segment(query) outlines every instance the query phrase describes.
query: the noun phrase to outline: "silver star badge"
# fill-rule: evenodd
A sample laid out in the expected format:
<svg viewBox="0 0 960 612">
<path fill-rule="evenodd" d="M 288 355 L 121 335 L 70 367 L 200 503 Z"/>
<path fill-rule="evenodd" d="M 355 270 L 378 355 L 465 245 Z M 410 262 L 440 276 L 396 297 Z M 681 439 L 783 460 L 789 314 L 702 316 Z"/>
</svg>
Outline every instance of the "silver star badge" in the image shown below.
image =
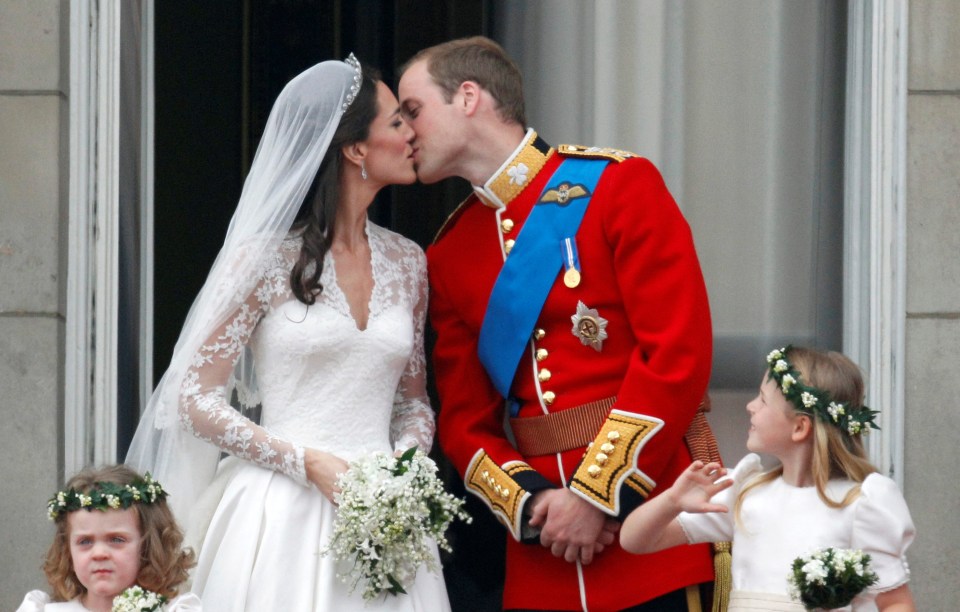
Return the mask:
<svg viewBox="0 0 960 612">
<path fill-rule="evenodd" d="M 573 324 L 572 331 L 573 335 L 579 338 L 582 344 L 586 346 L 590 346 L 599 352 L 602 348 L 602 343 L 608 336 L 606 329 L 608 321 L 599 315 L 596 309 L 588 308 L 582 301 L 578 301 L 576 314 L 570 318 Z"/>
</svg>

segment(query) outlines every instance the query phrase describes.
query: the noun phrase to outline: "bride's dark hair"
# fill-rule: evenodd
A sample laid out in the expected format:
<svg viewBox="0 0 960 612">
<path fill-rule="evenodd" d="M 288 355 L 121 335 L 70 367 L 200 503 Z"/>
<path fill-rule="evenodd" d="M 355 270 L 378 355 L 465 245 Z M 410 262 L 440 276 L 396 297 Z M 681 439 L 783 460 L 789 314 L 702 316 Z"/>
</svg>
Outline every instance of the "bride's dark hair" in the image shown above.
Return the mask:
<svg viewBox="0 0 960 612">
<path fill-rule="evenodd" d="M 320 279 L 325 254 L 329 250 L 334 234 L 337 206 L 339 198 L 339 180 L 342 172 L 343 162 L 342 147 L 368 139 L 370 125 L 379 111 L 377 101 L 377 84 L 381 79 L 380 72 L 363 64 L 361 87 L 356 97 L 342 117 L 325 156 L 300 208 L 292 227 L 293 232 L 301 232 L 302 245 L 299 257 L 291 271 L 290 281 L 292 292 L 300 302 L 311 306 L 323 289 Z"/>
</svg>

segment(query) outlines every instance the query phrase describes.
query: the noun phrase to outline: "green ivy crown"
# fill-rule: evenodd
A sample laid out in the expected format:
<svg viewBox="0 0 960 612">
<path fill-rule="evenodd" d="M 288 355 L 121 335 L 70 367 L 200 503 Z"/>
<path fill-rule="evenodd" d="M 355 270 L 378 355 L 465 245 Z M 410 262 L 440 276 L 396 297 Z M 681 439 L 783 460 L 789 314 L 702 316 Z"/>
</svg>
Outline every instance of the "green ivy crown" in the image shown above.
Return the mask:
<svg viewBox="0 0 960 612">
<path fill-rule="evenodd" d="M 62 513 L 67 513 L 83 509 L 90 510 L 126 509 L 135 503 L 152 504 L 166 498 L 167 493 L 155 479 L 147 472 L 144 478 L 134 480 L 131 484 L 123 485 L 111 482 L 96 482 L 86 494 L 73 488 L 59 491 L 48 503 L 48 518 L 53 521 Z"/>
<path fill-rule="evenodd" d="M 837 427 L 848 435 L 868 434 L 871 429 L 879 429 L 874 420 L 879 412 L 864 406 L 854 406 L 848 403 L 839 403 L 832 400 L 828 392 L 803 384 L 799 373 L 787 359 L 786 354 L 793 347 L 789 346 L 772 351 L 767 355 L 770 377 L 777 382 L 784 396 L 801 412 L 820 419 Z"/>
</svg>

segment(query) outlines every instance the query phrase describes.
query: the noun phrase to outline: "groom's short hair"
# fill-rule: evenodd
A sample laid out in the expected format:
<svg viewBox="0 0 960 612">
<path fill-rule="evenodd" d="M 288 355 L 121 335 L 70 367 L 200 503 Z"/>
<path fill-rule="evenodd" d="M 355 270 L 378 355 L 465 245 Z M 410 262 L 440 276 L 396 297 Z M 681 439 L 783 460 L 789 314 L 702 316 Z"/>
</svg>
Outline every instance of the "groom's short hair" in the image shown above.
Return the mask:
<svg viewBox="0 0 960 612">
<path fill-rule="evenodd" d="M 520 69 L 501 46 L 487 37 L 475 36 L 446 42 L 422 50 L 404 64 L 400 72 L 401 76 L 413 64 L 425 59 L 427 69 L 433 80 L 443 91 L 446 102 L 451 102 L 454 94 L 464 81 L 474 81 L 490 94 L 497 103 L 497 112 L 503 120 L 526 126 L 522 76 Z"/>
</svg>

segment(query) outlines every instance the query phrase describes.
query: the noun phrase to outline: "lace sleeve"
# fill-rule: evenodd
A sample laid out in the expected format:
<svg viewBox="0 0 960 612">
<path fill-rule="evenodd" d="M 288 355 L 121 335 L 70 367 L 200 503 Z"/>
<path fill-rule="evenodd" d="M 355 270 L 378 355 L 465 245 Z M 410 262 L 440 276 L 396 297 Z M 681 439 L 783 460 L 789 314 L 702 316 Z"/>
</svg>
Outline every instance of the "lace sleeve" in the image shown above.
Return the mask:
<svg viewBox="0 0 960 612">
<path fill-rule="evenodd" d="M 307 485 L 303 447 L 274 435 L 244 416 L 229 404 L 228 383 L 233 369 L 260 320 L 270 307 L 271 299 L 286 292 L 288 269 L 278 264 L 262 275 L 255 288 L 207 339 L 195 354 L 180 389 L 179 417 L 182 424 L 193 435 L 218 447 L 223 451 L 266 468 L 281 472 L 303 485 Z"/>
<path fill-rule="evenodd" d="M 432 446 L 435 427 L 433 410 L 430 405 L 426 390 L 426 378 L 424 336 L 428 297 L 428 286 L 426 274 L 426 260 L 422 251 L 417 247 L 413 268 L 406 271 L 415 280 L 415 301 L 413 309 L 414 329 L 414 345 L 408 362 L 400 381 L 395 395 L 391 426 L 391 437 L 395 450 L 405 450 L 417 445 L 424 452 L 429 452 Z"/>
</svg>

